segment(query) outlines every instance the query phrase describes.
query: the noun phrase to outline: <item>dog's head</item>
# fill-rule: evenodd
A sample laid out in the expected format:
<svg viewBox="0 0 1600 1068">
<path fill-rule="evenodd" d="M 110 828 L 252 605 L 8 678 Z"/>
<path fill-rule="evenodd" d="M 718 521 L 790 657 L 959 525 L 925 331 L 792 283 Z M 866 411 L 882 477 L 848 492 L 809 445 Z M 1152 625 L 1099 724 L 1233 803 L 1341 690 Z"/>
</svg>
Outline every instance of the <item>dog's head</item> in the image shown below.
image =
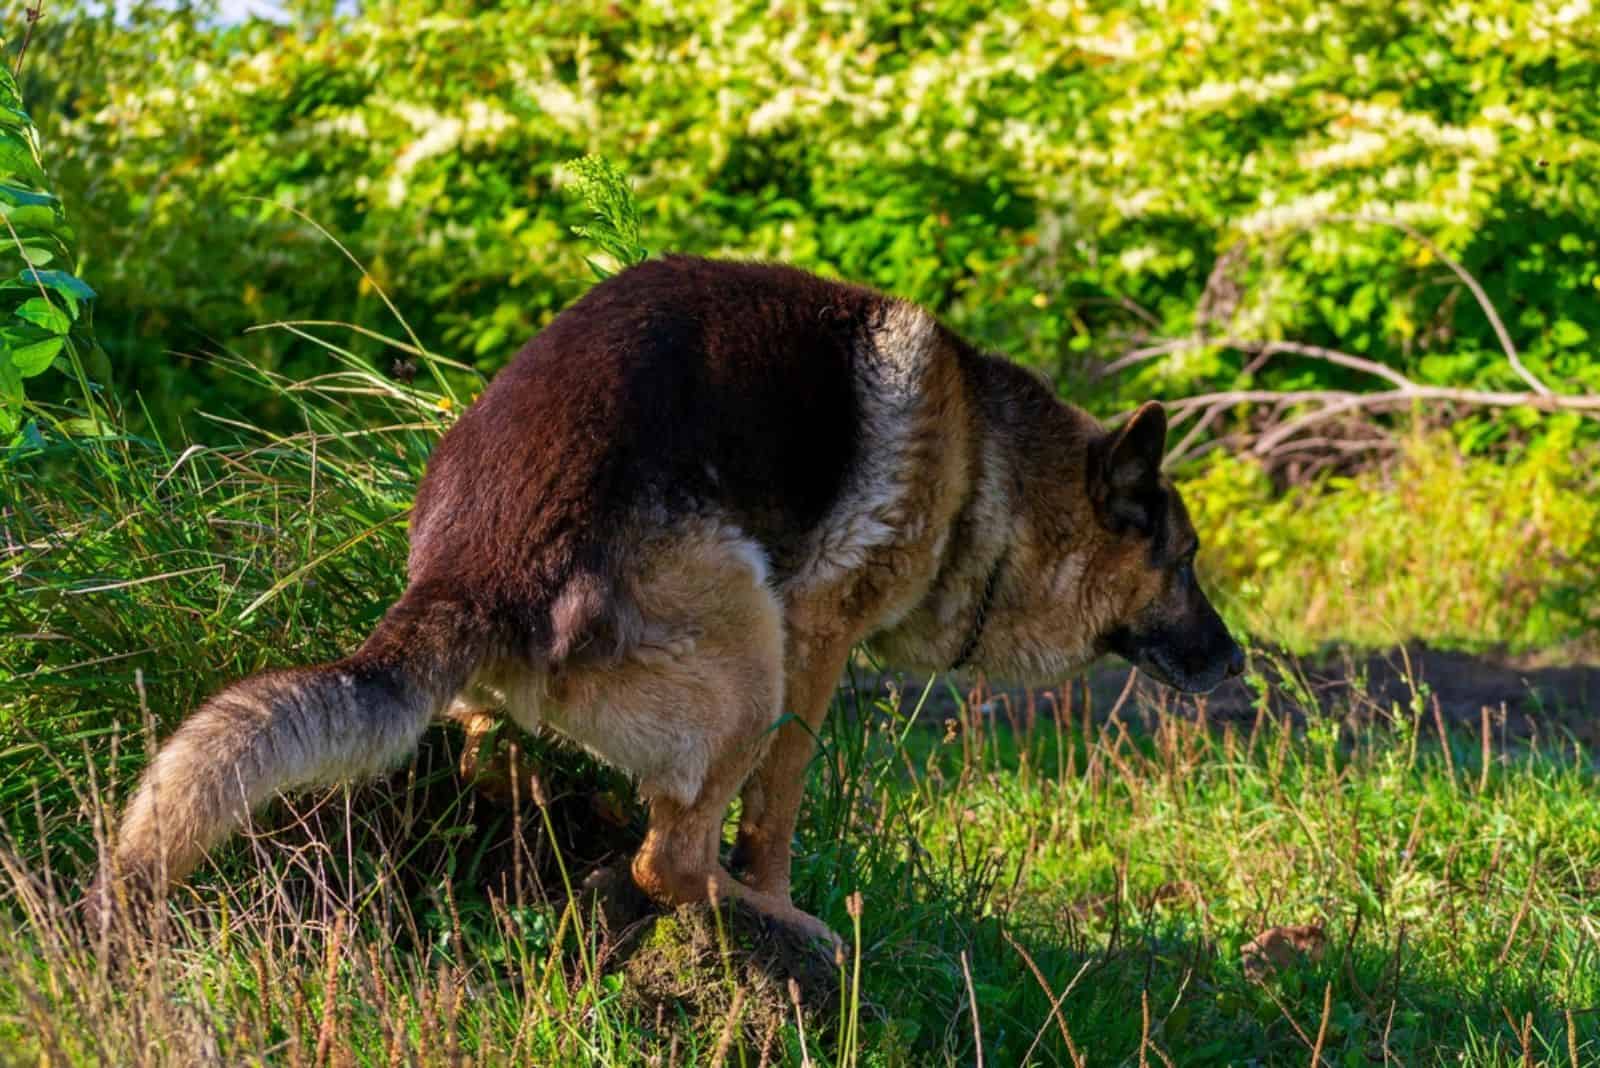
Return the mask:
<svg viewBox="0 0 1600 1068">
<path fill-rule="evenodd" d="M 1102 652 L 1114 652 L 1154 678 L 1184 692 L 1205 692 L 1244 670 L 1244 655 L 1197 582 L 1194 564 L 1200 542 L 1178 492 L 1161 472 L 1167 428 L 1165 411 L 1158 402 L 1144 404 L 1128 421 L 1093 444 L 1089 457 L 1088 486 L 1097 519 L 1112 547 L 1103 559 L 1118 592 L 1111 625 L 1097 639 Z"/>
</svg>

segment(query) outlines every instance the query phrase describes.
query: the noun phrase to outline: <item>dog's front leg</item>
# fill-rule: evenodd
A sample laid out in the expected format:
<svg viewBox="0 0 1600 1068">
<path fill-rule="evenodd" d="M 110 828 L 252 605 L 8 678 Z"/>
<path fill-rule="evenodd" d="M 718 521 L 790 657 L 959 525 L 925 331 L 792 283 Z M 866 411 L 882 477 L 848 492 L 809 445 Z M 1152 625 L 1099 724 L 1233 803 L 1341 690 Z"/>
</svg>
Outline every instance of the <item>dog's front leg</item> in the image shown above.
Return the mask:
<svg viewBox="0 0 1600 1068">
<path fill-rule="evenodd" d="M 848 660 L 853 641 L 838 639 L 827 643 L 795 642 L 786 672 L 785 701 L 793 717 L 780 726 L 766 756 L 743 788 L 740 824 L 733 862 L 742 869 L 742 881 L 752 888 L 789 901 L 792 840 L 805 787 L 807 766 L 840 676 Z"/>
</svg>

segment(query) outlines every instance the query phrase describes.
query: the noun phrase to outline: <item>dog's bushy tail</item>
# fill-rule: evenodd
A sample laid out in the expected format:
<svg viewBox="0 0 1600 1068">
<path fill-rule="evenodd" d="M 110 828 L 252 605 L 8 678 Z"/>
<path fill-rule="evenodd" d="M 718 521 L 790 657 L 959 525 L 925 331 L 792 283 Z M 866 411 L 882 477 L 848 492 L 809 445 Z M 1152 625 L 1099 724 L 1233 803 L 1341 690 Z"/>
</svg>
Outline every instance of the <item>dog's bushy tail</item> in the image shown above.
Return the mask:
<svg viewBox="0 0 1600 1068">
<path fill-rule="evenodd" d="M 487 648 L 487 634 L 462 605 L 412 589 L 396 604 L 357 653 L 340 661 L 310 667 L 268 671 L 231 684 L 202 704 L 163 745 L 143 776 L 120 822 L 108 871 L 102 871 L 88 903 L 97 914 L 117 907 L 119 897 L 158 895 L 197 866 L 206 851 L 238 828 L 253 809 L 284 788 L 340 783 L 374 774 L 397 764 L 412 751 L 426 725 L 461 688 Z"/>
</svg>

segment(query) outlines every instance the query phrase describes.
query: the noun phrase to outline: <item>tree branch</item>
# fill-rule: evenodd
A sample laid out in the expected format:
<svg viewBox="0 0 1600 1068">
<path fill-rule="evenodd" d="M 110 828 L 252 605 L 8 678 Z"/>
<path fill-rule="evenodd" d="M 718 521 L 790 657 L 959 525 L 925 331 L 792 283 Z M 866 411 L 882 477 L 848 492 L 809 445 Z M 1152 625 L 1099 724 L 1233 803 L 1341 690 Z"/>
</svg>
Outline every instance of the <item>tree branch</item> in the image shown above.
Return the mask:
<svg viewBox="0 0 1600 1068">
<path fill-rule="evenodd" d="M 1551 394 L 1551 390 L 1523 364 L 1504 324 L 1486 293 L 1474 277 L 1457 261 L 1448 255 L 1433 241 L 1414 227 L 1400 220 L 1388 217 L 1359 214 L 1335 214 L 1321 217 L 1328 221 L 1353 223 L 1388 227 L 1404 233 L 1425 247 L 1463 282 L 1471 292 L 1488 320 L 1498 339 L 1507 361 L 1533 392 L 1543 395 Z"/>
<path fill-rule="evenodd" d="M 1213 338 L 1199 337 L 1184 339 L 1172 339 L 1130 351 L 1102 368 L 1099 375 L 1109 376 L 1142 362 L 1182 352 L 1217 346 L 1266 357 L 1281 354 L 1297 355 L 1321 360 L 1381 377 L 1399 387 L 1407 388 L 1416 384 L 1400 372 L 1379 362 L 1324 347 L 1290 341 L 1244 339 L 1230 336 Z"/>
<path fill-rule="evenodd" d="M 1477 301 L 1495 333 L 1508 364 L 1529 388 L 1525 391 L 1492 391 L 1421 384 L 1382 362 L 1327 347 L 1292 341 L 1242 338 L 1238 336 L 1171 338 L 1133 349 L 1106 364 L 1098 373 L 1104 378 L 1140 364 L 1184 352 L 1216 346 L 1254 355 L 1246 371 L 1253 373 L 1263 362 L 1277 355 L 1292 355 L 1322 361 L 1381 379 L 1392 388 L 1372 392 L 1332 389 L 1293 390 L 1241 389 L 1212 392 L 1168 402 L 1173 428 L 1192 417 L 1199 416 L 1168 455 L 1169 462 L 1195 457 L 1222 445 L 1246 444 L 1251 452 L 1264 458 L 1278 452 L 1300 452 L 1323 445 L 1342 453 L 1393 445 L 1383 437 L 1366 444 L 1359 441 L 1301 437 L 1303 432 L 1352 412 L 1389 409 L 1420 403 L 1450 403 L 1489 408 L 1527 407 L 1546 412 L 1572 411 L 1600 419 L 1600 396 L 1556 394 L 1525 366 L 1502 320 L 1476 278 L 1432 240 L 1404 220 L 1361 214 L 1330 214 L 1293 229 L 1324 222 L 1383 226 L 1398 230 L 1419 243 L 1458 277 Z M 1248 430 L 1205 441 L 1199 440 L 1230 407 L 1245 404 L 1271 405 L 1267 428 L 1257 433 Z M 1289 409 L 1311 408 L 1289 417 Z"/>
</svg>

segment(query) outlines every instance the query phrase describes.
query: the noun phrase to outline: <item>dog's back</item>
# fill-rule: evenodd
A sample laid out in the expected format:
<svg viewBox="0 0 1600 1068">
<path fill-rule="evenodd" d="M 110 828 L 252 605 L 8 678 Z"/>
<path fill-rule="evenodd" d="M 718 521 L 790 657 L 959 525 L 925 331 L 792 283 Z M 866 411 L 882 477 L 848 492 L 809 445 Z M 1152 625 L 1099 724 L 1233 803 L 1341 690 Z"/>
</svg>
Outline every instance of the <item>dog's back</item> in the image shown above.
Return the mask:
<svg viewBox="0 0 1600 1068">
<path fill-rule="evenodd" d="M 415 502 L 410 567 L 413 583 L 469 603 L 508 631 L 517 645 L 554 657 L 617 630 L 601 616 L 616 584 L 619 558 L 651 528 L 713 511 L 760 545 L 779 583 L 801 562 L 805 538 L 837 500 L 860 445 L 860 410 L 854 365 L 886 300 L 870 291 L 825 281 L 791 268 L 671 257 L 640 265 L 595 287 L 527 345 L 437 446 Z M 586 609 L 550 619 L 565 590 L 587 589 Z"/>
</svg>

